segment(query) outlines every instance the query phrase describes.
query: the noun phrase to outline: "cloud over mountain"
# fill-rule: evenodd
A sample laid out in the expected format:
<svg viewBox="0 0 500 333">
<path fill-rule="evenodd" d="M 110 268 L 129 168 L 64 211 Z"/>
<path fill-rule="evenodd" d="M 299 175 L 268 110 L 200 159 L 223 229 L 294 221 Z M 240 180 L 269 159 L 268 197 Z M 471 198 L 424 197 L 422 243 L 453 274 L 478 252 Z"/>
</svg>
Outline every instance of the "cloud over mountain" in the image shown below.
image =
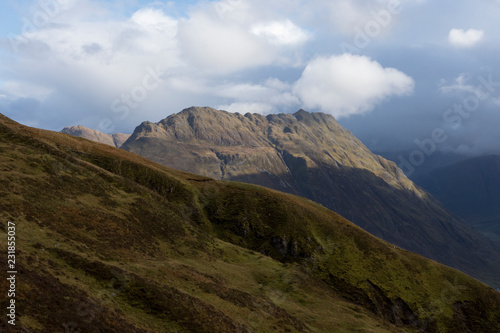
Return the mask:
<svg viewBox="0 0 500 333">
<path fill-rule="evenodd" d="M 367 57 L 348 54 L 344 54 L 340 56 L 319 57 L 311 61 L 294 87 L 294 91 L 308 108 L 318 108 L 325 112 L 338 116 L 345 116 L 362 113 L 372 110 L 378 103 L 392 96 L 400 96 L 409 94 L 413 91 L 414 85 L 413 79 L 401 72 L 393 68 L 385 68 L 380 64 Z"/>
<path fill-rule="evenodd" d="M 500 74 L 495 55 L 500 43 L 486 37 L 496 31 L 500 7 L 497 0 L 486 0 L 483 6 L 462 0 L 455 2 L 452 9 L 442 3 L 418 0 L 330 0 L 291 0 L 145 1 L 48 0 L 44 1 L 27 0 L 12 6 L 7 2 L 0 3 L 0 11 L 5 17 L 0 28 L 0 112 L 24 123 L 54 130 L 77 124 L 107 132 L 131 132 L 134 125 L 146 119 L 155 121 L 189 105 L 208 105 L 233 111 L 268 113 L 291 112 L 300 108 L 332 113 L 365 142 L 380 142 L 379 150 L 391 149 L 394 142 L 412 143 L 416 137 L 422 137 L 442 122 L 442 114 L 449 106 L 460 102 L 455 94 L 442 94 L 441 79 L 449 82 L 463 73 L 470 73 L 472 85 L 478 85 L 474 77 L 489 67 L 496 83 Z M 500 99 L 496 91 L 482 113 L 477 113 L 476 120 L 483 132 L 494 138 L 498 131 L 491 120 L 497 114 L 495 101 Z M 346 46 L 350 44 L 354 63 L 358 62 L 367 71 L 362 73 L 350 65 L 333 75 L 328 70 L 338 65 Z M 451 28 L 466 25 L 476 29 L 466 30 L 454 29 L 447 41 Z M 441 13 L 451 9 L 448 21 L 442 21 Z M 360 115 L 347 124 L 348 115 Z M 321 71 L 318 59 L 326 59 Z M 311 87 L 304 86 L 305 79 L 312 83 Z M 412 120 L 405 124 L 399 117 Z M 480 44 L 492 52 L 479 49 Z M 397 123 L 397 127 L 386 126 Z"/>
</svg>

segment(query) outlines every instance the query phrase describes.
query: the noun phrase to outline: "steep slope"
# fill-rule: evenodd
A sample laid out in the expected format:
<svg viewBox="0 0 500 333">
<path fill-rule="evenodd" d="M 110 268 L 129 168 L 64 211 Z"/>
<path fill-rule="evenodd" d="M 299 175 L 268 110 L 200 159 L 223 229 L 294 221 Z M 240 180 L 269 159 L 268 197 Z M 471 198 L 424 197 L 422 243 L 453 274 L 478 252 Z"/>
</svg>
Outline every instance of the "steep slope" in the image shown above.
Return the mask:
<svg viewBox="0 0 500 333">
<path fill-rule="evenodd" d="M 26 128 L 0 115 L 0 191 L 1 245 L 5 250 L 7 239 L 6 220 L 16 224 L 17 253 L 16 270 L 17 331 L 46 332 L 351 332 L 496 332 L 500 330 L 500 294 L 460 272 L 393 246 L 370 235 L 335 213 L 308 200 L 252 185 L 218 181 L 166 168 L 133 154 L 104 145 L 58 133 Z M 3 319 L 0 328 L 5 332 L 15 331 Z M 0 289 L 8 290 L 8 280 L 1 278 Z M 0 307 L 5 309 L 9 300 L 2 297 Z"/>
<path fill-rule="evenodd" d="M 332 116 L 320 113 L 309 113 L 302 110 L 294 114 L 284 114 L 263 116 L 256 114 L 239 115 L 213 109 L 193 107 L 172 115 L 156 124 L 148 122 L 141 124 L 124 144 L 122 148 L 167 166 L 219 179 L 240 181 L 261 185 L 278 190 L 300 195 L 320 203 L 347 218 L 369 232 L 399 246 L 459 269 L 496 287 L 500 285 L 500 256 L 496 246 L 480 233 L 459 221 L 424 191 L 415 185 L 393 163 L 373 154 L 348 131 L 341 127 Z"/>
<path fill-rule="evenodd" d="M 396 163 L 407 176 L 407 177 L 413 181 L 419 176 L 430 172 L 435 169 L 444 167 L 461 162 L 470 158 L 470 156 L 460 153 L 436 151 L 428 157 L 427 155 L 422 165 L 414 166 L 408 161 L 413 149 L 409 149 L 407 150 L 391 152 L 378 151 L 374 151 L 374 153 Z"/>
<path fill-rule="evenodd" d="M 117 133 L 113 134 L 108 134 L 95 130 L 84 127 L 85 126 L 76 126 L 66 127 L 60 132 L 67 134 L 88 139 L 93 141 L 102 143 L 119 148 L 130 136 L 130 134 Z"/>
<path fill-rule="evenodd" d="M 442 202 L 445 207 L 460 217 L 465 221 L 491 238 L 500 242 L 500 156 L 483 156 L 464 161 L 448 166 L 436 169 L 427 174 L 416 177 L 415 182 L 425 188 Z"/>
</svg>

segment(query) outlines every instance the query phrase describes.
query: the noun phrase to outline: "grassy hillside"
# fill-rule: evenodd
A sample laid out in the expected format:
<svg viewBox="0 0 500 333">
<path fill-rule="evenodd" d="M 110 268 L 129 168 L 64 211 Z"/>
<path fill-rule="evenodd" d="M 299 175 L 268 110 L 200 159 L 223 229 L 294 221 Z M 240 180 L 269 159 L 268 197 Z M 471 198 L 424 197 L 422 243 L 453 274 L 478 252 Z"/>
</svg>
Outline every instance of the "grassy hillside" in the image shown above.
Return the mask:
<svg viewBox="0 0 500 333">
<path fill-rule="evenodd" d="M 62 134 L 24 127 L 2 116 L 0 122 L 0 247 L 6 248 L 6 222 L 13 221 L 17 229 L 17 330 L 23 327 L 33 332 L 491 332 L 500 331 L 500 294 L 462 273 L 391 245 L 372 236 L 340 216 L 309 200 L 247 184 L 222 182 L 166 168 L 135 155 L 115 148 Z M 2 330 L 14 332 L 4 319 L 0 326 Z M 1 278 L 0 289 L 7 290 L 7 279 Z M 7 299 L 1 298 L 0 308 L 6 309 Z"/>
<path fill-rule="evenodd" d="M 243 115 L 205 107 L 192 107 L 171 115 L 157 123 L 145 122 L 138 126 L 121 148 L 169 167 L 218 179 L 250 183 L 308 198 L 336 212 L 372 234 L 400 247 L 458 269 L 494 287 L 500 287 L 500 247 L 481 233 L 464 223 L 446 209 L 430 195 L 407 178 L 395 164 L 374 154 L 330 115 L 322 113 L 311 113 L 301 110 L 293 114 L 271 114 L 266 116 L 248 113 Z"/>
</svg>

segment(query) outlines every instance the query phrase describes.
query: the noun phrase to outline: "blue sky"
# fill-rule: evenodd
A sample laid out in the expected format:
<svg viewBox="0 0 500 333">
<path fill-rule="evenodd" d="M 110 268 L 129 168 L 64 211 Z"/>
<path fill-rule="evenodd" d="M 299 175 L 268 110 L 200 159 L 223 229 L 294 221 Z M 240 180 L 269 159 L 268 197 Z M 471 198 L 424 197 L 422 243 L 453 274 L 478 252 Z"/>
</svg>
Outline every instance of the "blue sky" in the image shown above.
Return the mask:
<svg viewBox="0 0 500 333">
<path fill-rule="evenodd" d="M 263 113 L 294 112 L 301 108 L 330 113 L 375 151 L 423 150 L 422 141 L 439 150 L 475 154 L 500 153 L 500 65 L 499 60 L 500 0 L 467 1 L 395 0 L 265 0 L 175 1 L 7 0 L 0 3 L 0 112 L 24 124 L 54 130 L 78 124 L 108 132 L 132 132 L 143 120 L 158 121 L 191 105 L 208 106 L 239 113 L 254 112 Z M 433 140 L 434 130 L 443 130 L 447 140 Z"/>
</svg>

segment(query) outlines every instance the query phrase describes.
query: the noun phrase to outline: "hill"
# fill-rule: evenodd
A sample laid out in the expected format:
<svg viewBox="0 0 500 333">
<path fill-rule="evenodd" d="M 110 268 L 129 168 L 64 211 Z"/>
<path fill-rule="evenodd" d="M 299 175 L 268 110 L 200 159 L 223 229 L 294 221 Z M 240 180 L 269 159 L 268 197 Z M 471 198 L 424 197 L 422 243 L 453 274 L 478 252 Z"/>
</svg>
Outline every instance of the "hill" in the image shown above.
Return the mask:
<svg viewBox="0 0 500 333">
<path fill-rule="evenodd" d="M 34 332 L 350 332 L 495 332 L 500 330 L 500 293 L 462 273 L 377 239 L 337 214 L 306 199 L 247 184 L 219 181 L 170 169 L 125 151 L 68 135 L 25 127 L 0 115 L 0 186 L 1 247 L 7 249 L 7 220 L 16 225 L 16 283 L 17 329 Z M 7 332 L 15 331 L 3 319 L 0 329 Z M 0 289 L 8 290 L 8 281 L 1 278 Z M 1 298 L 0 307 L 6 309 L 9 299 Z"/>
<path fill-rule="evenodd" d="M 121 148 L 135 153 L 166 166 L 219 179 L 247 182 L 306 197 L 338 213 L 374 235 L 401 247 L 461 270 L 495 287 L 500 287 L 500 257 L 498 245 L 445 210 L 439 202 L 408 179 L 394 163 L 372 153 L 348 131 L 340 126 L 332 116 L 321 113 L 311 113 L 301 110 L 293 114 L 268 115 L 248 114 L 242 115 L 206 108 L 193 107 L 172 115 L 157 123 L 143 122 Z"/>
</svg>

